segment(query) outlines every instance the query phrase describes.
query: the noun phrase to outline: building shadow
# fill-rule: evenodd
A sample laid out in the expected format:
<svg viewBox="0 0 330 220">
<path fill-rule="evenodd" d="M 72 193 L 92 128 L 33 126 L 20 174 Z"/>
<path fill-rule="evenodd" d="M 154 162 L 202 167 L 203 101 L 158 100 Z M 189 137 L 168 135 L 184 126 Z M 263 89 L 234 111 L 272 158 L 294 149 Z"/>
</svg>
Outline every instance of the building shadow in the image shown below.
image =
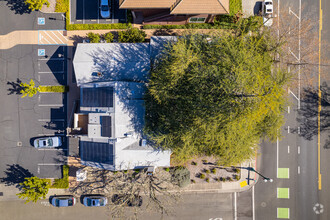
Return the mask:
<svg viewBox="0 0 330 220">
<path fill-rule="evenodd" d="M 4 171 L 7 177 L 1 178 L 0 182 L 3 183 L 7 186 L 15 186 L 16 188 L 20 188 L 19 182 L 20 183 L 24 182 L 25 178 L 34 176 L 30 171 L 17 164 L 13 164 L 11 165 L 7 164 L 7 169 Z"/>
<path fill-rule="evenodd" d="M 23 88 L 20 84 L 23 82 L 21 80 L 17 78 L 16 83 L 15 81 L 9 82 L 11 81 L 6 82 L 8 83 L 6 84 L 11 86 L 11 88 L 8 88 L 9 93 L 8 94 L 8 95 L 17 94 L 15 95 L 20 95 L 22 94 L 21 91 L 24 87 Z"/>
<path fill-rule="evenodd" d="M 15 14 L 19 14 L 21 15 L 26 13 L 29 14 L 31 13 L 31 11 L 25 3 L 24 0 L 6 0 L 7 2 L 7 4 L 6 4 L 11 10 L 15 11 Z"/>
<path fill-rule="evenodd" d="M 320 126 L 318 123 L 318 117 L 319 99 L 318 90 L 311 88 L 304 88 L 301 103 L 301 107 L 298 111 L 298 115 L 297 120 L 300 126 L 300 136 L 304 137 L 307 140 L 312 140 L 318 133 L 319 126 L 321 133 L 326 132 L 330 129 L 330 89 L 328 85 L 324 82 L 320 87 L 321 91 L 321 103 L 320 122 Z M 329 149 L 330 139 L 326 140 L 324 148 Z"/>
</svg>

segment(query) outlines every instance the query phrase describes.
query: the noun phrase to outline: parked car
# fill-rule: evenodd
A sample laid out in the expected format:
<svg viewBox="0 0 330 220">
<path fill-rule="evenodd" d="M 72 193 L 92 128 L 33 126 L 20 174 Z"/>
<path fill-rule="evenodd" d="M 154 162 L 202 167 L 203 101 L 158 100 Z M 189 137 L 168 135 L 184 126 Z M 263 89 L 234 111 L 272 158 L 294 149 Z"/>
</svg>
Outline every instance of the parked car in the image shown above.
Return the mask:
<svg viewBox="0 0 330 220">
<path fill-rule="evenodd" d="M 266 26 L 271 26 L 273 23 L 273 1 L 271 0 L 264 0 L 262 3 L 262 8 L 263 24 Z"/>
<path fill-rule="evenodd" d="M 143 201 L 141 196 L 132 196 L 134 197 L 130 199 L 124 195 L 114 194 L 112 198 L 112 202 L 117 205 L 119 205 L 123 203 L 126 203 L 126 205 L 132 207 L 132 206 L 136 206 L 140 207 L 142 205 Z M 125 201 L 126 200 L 128 201 Z"/>
<path fill-rule="evenodd" d="M 60 137 L 44 137 L 42 138 L 38 138 L 34 140 L 34 147 L 37 148 L 47 148 L 58 147 L 62 145 L 62 141 Z"/>
<path fill-rule="evenodd" d="M 100 5 L 100 14 L 102 18 L 110 18 L 110 9 L 111 9 L 109 4 L 109 0 L 101 0 Z"/>
<path fill-rule="evenodd" d="M 107 205 L 107 198 L 103 196 L 98 196 L 94 195 L 92 196 L 85 196 L 83 200 L 83 205 L 86 206 L 90 207 L 105 206 Z"/>
<path fill-rule="evenodd" d="M 76 201 L 76 199 L 72 196 L 55 196 L 53 197 L 51 202 L 53 206 L 58 207 L 67 207 L 75 205 Z"/>
</svg>

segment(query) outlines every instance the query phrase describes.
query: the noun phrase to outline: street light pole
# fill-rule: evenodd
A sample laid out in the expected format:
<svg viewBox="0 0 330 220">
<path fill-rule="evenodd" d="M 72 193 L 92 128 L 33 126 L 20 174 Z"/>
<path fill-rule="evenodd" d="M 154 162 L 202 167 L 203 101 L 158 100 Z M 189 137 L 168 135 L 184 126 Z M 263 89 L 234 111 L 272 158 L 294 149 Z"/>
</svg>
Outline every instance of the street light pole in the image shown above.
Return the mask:
<svg viewBox="0 0 330 220">
<path fill-rule="evenodd" d="M 273 182 L 273 179 L 267 177 L 263 175 L 257 171 L 252 167 L 247 167 L 249 168 L 245 168 L 256 173 L 263 178 L 264 182 L 268 182 L 269 180 L 269 182 Z"/>
</svg>

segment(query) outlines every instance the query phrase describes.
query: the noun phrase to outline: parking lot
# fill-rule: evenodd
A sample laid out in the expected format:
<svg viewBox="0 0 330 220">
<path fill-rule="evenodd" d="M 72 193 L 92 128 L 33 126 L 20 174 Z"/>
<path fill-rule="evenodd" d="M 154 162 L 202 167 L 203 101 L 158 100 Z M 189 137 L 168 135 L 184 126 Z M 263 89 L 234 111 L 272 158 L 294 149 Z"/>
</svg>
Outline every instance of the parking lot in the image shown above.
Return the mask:
<svg viewBox="0 0 330 220">
<path fill-rule="evenodd" d="M 0 126 L 0 149 L 2 153 L 0 156 L 0 178 L 8 176 L 15 172 L 32 174 L 44 178 L 59 178 L 62 176 L 61 171 L 61 166 L 66 163 L 67 147 L 67 141 L 65 135 L 67 110 L 66 109 L 67 95 L 64 93 L 38 93 L 32 97 L 22 98 L 15 89 L 20 82 L 29 82 L 32 78 L 37 86 L 42 85 L 67 85 L 67 69 L 66 46 L 60 45 L 20 45 L 7 50 L 0 51 L 1 64 L 0 74 L 2 78 L 0 87 L 3 106 L 0 110 L 1 120 L 2 126 Z M 33 147 L 33 142 L 36 138 L 56 135 L 62 138 L 63 144 L 60 148 L 46 149 L 37 149 Z"/>
<path fill-rule="evenodd" d="M 82 24 L 103 23 L 103 24 L 110 23 L 125 23 L 126 21 L 126 10 L 120 9 L 119 8 L 119 0 L 109 0 L 109 4 L 111 7 L 110 14 L 110 18 L 105 19 L 100 16 L 100 0 L 70 0 L 71 2 L 71 17 L 70 19 L 71 23 L 78 24 Z"/>
</svg>

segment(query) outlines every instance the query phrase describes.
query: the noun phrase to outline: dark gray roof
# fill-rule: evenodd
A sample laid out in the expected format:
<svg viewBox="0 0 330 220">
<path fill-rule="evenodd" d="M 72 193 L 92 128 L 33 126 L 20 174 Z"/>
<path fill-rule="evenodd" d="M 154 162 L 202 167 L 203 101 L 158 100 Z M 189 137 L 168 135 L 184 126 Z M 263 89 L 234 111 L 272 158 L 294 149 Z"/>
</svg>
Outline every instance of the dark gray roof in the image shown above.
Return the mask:
<svg viewBox="0 0 330 220">
<path fill-rule="evenodd" d="M 113 165 L 114 161 L 113 160 L 114 158 L 113 145 L 108 143 L 91 142 L 87 141 L 80 141 L 80 157 L 82 161 L 98 163 L 102 166 L 102 164 Z"/>
<path fill-rule="evenodd" d="M 101 87 L 97 88 L 83 88 L 81 94 L 81 107 L 113 107 L 113 87 Z"/>
<path fill-rule="evenodd" d="M 104 137 L 111 137 L 111 117 L 109 116 L 102 116 L 100 117 L 101 127 L 101 136 Z"/>
</svg>

